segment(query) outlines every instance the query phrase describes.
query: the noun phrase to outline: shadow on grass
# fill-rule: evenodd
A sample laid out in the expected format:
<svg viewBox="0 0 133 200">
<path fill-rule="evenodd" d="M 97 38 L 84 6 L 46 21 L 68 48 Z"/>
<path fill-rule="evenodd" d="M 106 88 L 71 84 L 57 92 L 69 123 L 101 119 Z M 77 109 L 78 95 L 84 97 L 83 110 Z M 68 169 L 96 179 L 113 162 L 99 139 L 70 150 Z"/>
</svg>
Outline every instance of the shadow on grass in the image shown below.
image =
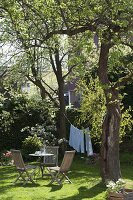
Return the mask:
<svg viewBox="0 0 133 200">
<path fill-rule="evenodd" d="M 5 166 L 3 167 L 4 166 L 0 167 L 0 194 L 3 194 L 7 192 L 5 191 L 9 191 L 15 188 L 22 187 L 26 188 L 27 187 L 37 187 L 41 185 L 39 184 L 35 182 L 36 183 L 31 183 L 29 182 L 25 185 L 23 185 L 23 181 L 18 181 L 18 182 L 14 184 L 15 179 L 17 178 L 18 174 L 14 166 Z M 8 199 L 12 199 L 12 197 L 8 197 Z"/>
<path fill-rule="evenodd" d="M 106 188 L 104 186 L 102 182 L 99 183 L 94 186 L 90 188 L 84 187 L 82 186 L 78 189 L 79 193 L 76 198 L 74 196 L 74 198 L 73 197 L 68 199 L 67 197 L 66 200 L 70 200 L 74 199 L 75 198 L 75 199 L 79 199 L 83 198 L 81 199 L 86 198 L 92 198 L 96 196 L 104 191 L 105 191 Z"/>
<path fill-rule="evenodd" d="M 0 167 L 0 194 L 4 194 L 8 191 L 10 196 L 7 196 L 6 200 L 11 200 L 14 198 L 10 195 L 11 193 L 9 192 L 13 190 L 11 189 L 15 189 L 16 190 L 12 192 L 16 192 L 18 187 L 20 188 L 18 191 L 22 188 L 31 188 L 36 188 L 45 189 L 46 186 L 47 188 L 46 192 L 50 191 L 54 197 L 53 196 L 47 199 L 51 200 L 55 199 L 62 200 L 62 199 L 67 200 L 80 200 L 85 198 L 87 199 L 94 198 L 99 194 L 106 190 L 106 189 L 102 183 L 100 182 L 101 178 L 100 179 L 99 165 L 87 165 L 85 161 L 85 159 L 76 158 L 73 163 L 71 168 L 72 172 L 68 173 L 68 176 L 75 186 L 74 188 L 74 192 L 76 191 L 77 193 L 73 193 L 73 195 L 71 191 L 71 197 L 70 195 L 66 193 L 70 191 L 64 191 L 64 185 L 62 186 L 54 184 L 52 185 L 48 185 L 51 179 L 47 177 L 48 178 L 42 178 L 39 174 L 39 178 L 37 178 L 37 184 L 27 183 L 24 187 L 22 183 L 20 183 L 13 185 L 13 181 L 14 181 L 17 175 L 17 172 L 14 166 L 8 166 Z M 132 166 L 127 165 L 122 163 L 121 168 L 122 166 L 122 172 L 123 178 L 127 178 L 128 179 L 133 180 L 133 175 Z M 59 196 L 57 195 L 56 191 L 58 192 Z M 69 187 L 65 187 L 67 188 L 71 188 L 71 186 Z M 36 189 L 34 189 L 33 193 L 34 191 L 35 193 Z M 86 183 L 88 183 L 87 187 Z M 40 191 L 39 189 L 37 190 Z"/>
<path fill-rule="evenodd" d="M 58 190 L 62 189 L 63 185 L 54 185 L 54 184 L 47 184 L 47 185 L 45 185 L 45 187 L 51 188 L 50 192 L 54 192 Z M 44 186 L 44 185 L 43 186 Z"/>
<path fill-rule="evenodd" d="M 7 191 L 8 190 L 9 191 L 11 189 L 21 187 L 26 188 L 29 187 L 27 188 L 32 187 L 40 187 L 40 184 L 38 183 L 30 183 L 30 182 L 24 185 L 23 186 L 23 182 L 19 182 L 15 184 L 12 182 L 7 182 L 10 184 L 6 185 L 5 185 L 1 187 L 0 188 L 0 194 L 1 194 Z"/>
<path fill-rule="evenodd" d="M 12 185 L 5 185 L 7 186 L 0 187 L 0 193 L 1 195 L 5 193 L 6 191 L 10 191 L 8 190 L 14 188 L 14 186 Z"/>
<path fill-rule="evenodd" d="M 5 167 L 0 167 L 0 182 L 1 186 L 5 185 L 6 183 L 6 185 L 11 183 L 11 180 L 13 183 L 13 179 L 15 179 L 17 175 L 15 168 L 12 166 L 3 166 Z"/>
<path fill-rule="evenodd" d="M 0 165 L 0 178 L 6 176 L 10 175 L 10 174 L 15 172 L 15 167 L 13 166 L 3 166 L 1 167 Z"/>
<path fill-rule="evenodd" d="M 59 199 L 62 200 L 60 199 L 67 200 L 80 200 L 86 198 L 88 199 L 91 198 L 95 197 L 99 194 L 105 191 L 106 189 L 102 182 L 99 183 L 94 186 L 90 188 L 83 186 L 79 187 L 78 192 L 78 194 L 68 197 L 64 197 L 64 196 L 61 198 Z M 57 190 L 57 186 L 55 187 L 54 185 L 54 191 Z M 48 200 L 51 200 L 53 199 L 53 197 L 50 199 Z M 57 197 L 54 198 L 57 199 Z"/>
<path fill-rule="evenodd" d="M 100 171 L 99 174 L 97 174 L 93 172 L 94 173 L 88 172 L 83 172 L 77 171 L 73 171 L 69 173 L 68 174 L 68 178 L 69 176 L 73 179 L 78 179 L 76 178 L 81 179 L 85 178 L 89 179 L 87 178 L 93 178 L 91 177 L 96 178 L 100 176 Z"/>
<path fill-rule="evenodd" d="M 21 183 L 17 184 L 16 183 L 16 188 L 18 186 L 26 188 L 29 187 L 27 188 L 33 187 L 31 188 L 36 187 L 40 187 L 40 184 L 38 183 L 28 183 L 25 185 L 24 185 Z"/>
<path fill-rule="evenodd" d="M 14 196 L 10 196 L 12 197 L 7 197 L 6 200 L 10 200 L 14 199 Z"/>
<path fill-rule="evenodd" d="M 133 165 L 131 166 L 130 164 L 130 166 L 126 164 L 122 165 L 121 164 L 121 168 L 122 176 L 123 178 L 128 179 L 132 181 L 133 181 L 133 173 L 132 168 L 133 170 Z"/>
</svg>

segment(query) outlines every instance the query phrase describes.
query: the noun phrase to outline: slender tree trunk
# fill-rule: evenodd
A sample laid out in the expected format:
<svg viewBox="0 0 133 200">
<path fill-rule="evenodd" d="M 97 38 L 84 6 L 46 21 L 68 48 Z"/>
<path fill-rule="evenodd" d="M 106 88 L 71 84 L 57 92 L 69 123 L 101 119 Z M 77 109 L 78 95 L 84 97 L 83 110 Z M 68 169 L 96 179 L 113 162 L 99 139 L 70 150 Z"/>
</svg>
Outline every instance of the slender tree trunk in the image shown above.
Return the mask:
<svg viewBox="0 0 133 200">
<path fill-rule="evenodd" d="M 59 138 L 62 139 L 66 139 L 66 126 L 65 111 L 65 106 L 64 91 L 64 81 L 62 81 L 61 83 L 60 81 L 59 88 L 59 104 L 60 102 L 59 111 L 58 128 Z M 62 153 L 64 154 L 65 151 L 67 147 L 65 142 L 63 142 L 61 146 Z"/>
<path fill-rule="evenodd" d="M 64 90 L 64 80 L 62 72 L 62 67 L 60 58 L 59 54 L 59 50 L 57 47 L 55 50 L 55 58 L 56 68 L 53 61 L 52 62 L 53 69 L 55 73 L 57 79 L 58 85 L 58 90 L 59 106 L 59 110 L 58 127 L 58 134 L 60 139 L 66 139 L 66 126 L 65 111 L 65 107 Z M 66 151 L 67 146 L 65 142 L 63 142 L 61 146 L 62 155 L 63 153 L 64 155 L 65 149 Z"/>
<path fill-rule="evenodd" d="M 105 117 L 103 121 L 102 133 L 101 156 L 101 173 L 103 181 L 105 182 L 108 180 L 113 180 L 115 181 L 119 179 L 121 175 L 120 169 L 119 156 L 119 132 L 121 116 L 120 108 L 119 103 L 120 105 L 119 98 L 119 93 L 118 88 L 115 88 L 111 87 L 109 80 L 108 81 L 107 68 L 108 58 L 110 46 L 109 44 L 101 44 L 101 49 L 99 61 L 99 78 L 103 86 L 106 99 L 106 113 Z"/>
</svg>

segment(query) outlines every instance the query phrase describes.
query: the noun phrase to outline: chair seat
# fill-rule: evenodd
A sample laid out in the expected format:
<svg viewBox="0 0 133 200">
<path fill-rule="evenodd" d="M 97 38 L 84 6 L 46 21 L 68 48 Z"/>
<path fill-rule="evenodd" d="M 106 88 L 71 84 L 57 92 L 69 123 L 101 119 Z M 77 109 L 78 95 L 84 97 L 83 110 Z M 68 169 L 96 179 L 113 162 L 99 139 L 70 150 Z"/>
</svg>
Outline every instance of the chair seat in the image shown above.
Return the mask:
<svg viewBox="0 0 133 200">
<path fill-rule="evenodd" d="M 60 169 L 61 168 L 57 166 L 55 167 L 49 167 L 50 170 L 59 171 Z"/>
<path fill-rule="evenodd" d="M 28 165 L 23 168 L 17 167 L 17 170 L 23 171 L 32 169 L 36 169 L 37 166 L 33 165 L 35 166 L 31 165 Z"/>
<path fill-rule="evenodd" d="M 72 183 L 69 178 L 68 178 L 66 174 L 67 174 L 69 170 L 72 163 L 74 157 L 75 151 L 65 151 L 65 153 L 61 164 L 59 168 L 59 166 L 51 167 L 48 168 L 48 169 L 51 175 L 51 179 L 52 177 L 50 184 L 56 181 L 59 185 L 61 185 L 64 178 L 70 183 Z"/>
<path fill-rule="evenodd" d="M 53 167 L 57 165 L 54 163 L 41 163 L 41 166 L 48 167 Z"/>
<path fill-rule="evenodd" d="M 28 170 L 32 169 L 36 169 L 38 167 L 34 165 L 27 165 L 24 167 Z"/>
</svg>

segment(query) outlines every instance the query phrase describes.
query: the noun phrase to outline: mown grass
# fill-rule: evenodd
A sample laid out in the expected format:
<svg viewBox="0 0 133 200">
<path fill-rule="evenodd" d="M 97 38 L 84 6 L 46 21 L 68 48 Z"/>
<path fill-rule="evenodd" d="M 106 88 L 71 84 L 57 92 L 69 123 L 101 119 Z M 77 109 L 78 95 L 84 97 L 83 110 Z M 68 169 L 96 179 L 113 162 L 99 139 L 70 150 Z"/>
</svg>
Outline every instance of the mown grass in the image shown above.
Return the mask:
<svg viewBox="0 0 133 200">
<path fill-rule="evenodd" d="M 50 177 L 43 177 L 45 178 L 38 177 L 37 180 L 36 185 L 29 183 L 24 186 L 20 183 L 13 185 L 12 183 L 15 179 L 17 175 L 15 168 L 12 166 L 8 166 L 0 167 L 0 200 L 63 200 L 61 199 L 68 200 L 88 200 L 86 199 L 95 200 L 102 200 L 106 199 L 106 189 L 102 182 L 101 183 L 99 164 L 89 165 L 86 163 L 85 159 L 78 156 L 76 156 L 73 163 L 71 170 L 73 171 L 68 174 L 73 184 L 69 184 L 65 182 L 62 187 L 56 184 L 49 185 Z M 121 164 L 123 178 L 125 179 L 127 187 L 133 188 L 133 163 L 128 163 L 129 160 L 133 159 L 133 155 L 127 156 L 123 155 L 121 159 L 122 166 Z M 124 161 L 127 160 L 127 162 Z"/>
</svg>

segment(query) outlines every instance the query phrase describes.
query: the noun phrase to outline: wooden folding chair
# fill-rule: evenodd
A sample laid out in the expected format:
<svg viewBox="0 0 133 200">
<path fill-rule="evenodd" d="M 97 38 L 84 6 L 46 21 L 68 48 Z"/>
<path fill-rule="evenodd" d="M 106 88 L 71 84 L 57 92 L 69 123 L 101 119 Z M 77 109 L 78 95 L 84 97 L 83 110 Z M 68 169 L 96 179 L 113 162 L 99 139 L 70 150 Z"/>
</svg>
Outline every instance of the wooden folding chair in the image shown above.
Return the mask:
<svg viewBox="0 0 133 200">
<path fill-rule="evenodd" d="M 20 150 L 11 150 L 12 157 L 17 170 L 19 174 L 15 181 L 14 182 L 15 184 L 18 180 L 22 179 L 23 181 L 24 186 L 28 181 L 29 181 L 33 183 L 35 183 L 33 179 L 33 178 L 35 175 L 35 173 L 37 166 L 31 165 L 25 165 L 21 154 Z M 32 170 L 32 172 L 29 172 L 29 170 Z"/>
<path fill-rule="evenodd" d="M 66 174 L 67 174 L 71 166 L 75 153 L 75 151 L 65 151 L 64 157 L 60 167 L 58 166 L 54 167 L 50 167 L 48 168 L 50 172 L 52 179 L 50 183 L 50 184 L 54 182 L 55 181 L 60 185 L 61 185 L 64 178 L 66 178 L 66 181 L 67 179 L 69 183 L 72 183 Z"/>
</svg>

